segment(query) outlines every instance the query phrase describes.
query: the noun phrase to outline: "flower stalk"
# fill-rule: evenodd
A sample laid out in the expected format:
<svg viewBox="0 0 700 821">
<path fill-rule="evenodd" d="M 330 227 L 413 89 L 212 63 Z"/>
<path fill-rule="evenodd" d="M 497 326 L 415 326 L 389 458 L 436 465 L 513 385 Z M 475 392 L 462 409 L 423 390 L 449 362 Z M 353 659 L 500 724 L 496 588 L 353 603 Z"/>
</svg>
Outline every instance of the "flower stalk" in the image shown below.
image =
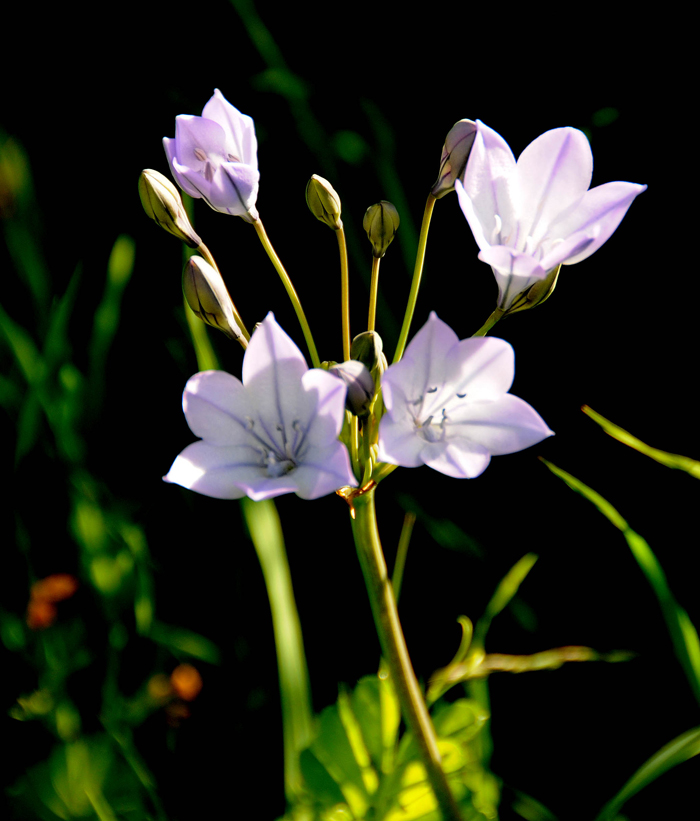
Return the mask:
<svg viewBox="0 0 700 821">
<path fill-rule="evenodd" d="M 349 271 L 347 247 L 344 230 L 341 223 L 341 227 L 335 231 L 338 243 L 340 259 L 341 275 L 341 311 L 343 360 L 346 361 L 350 359 L 350 320 L 349 297 Z"/>
<path fill-rule="evenodd" d="M 417 301 L 418 292 L 420 287 L 429 229 L 436 198 L 431 192 L 427 198 L 422 221 L 412 282 L 403 323 L 394 357 L 393 363 L 399 362 L 403 355 L 407 342 L 411 324 Z"/>
<path fill-rule="evenodd" d="M 351 517 L 352 530 L 380 641 L 384 662 L 398 695 L 404 719 L 415 739 L 430 783 L 445 821 L 460 821 L 461 817 L 455 800 L 450 790 L 442 764 L 434 728 L 412 666 L 400 622 L 396 603 L 381 545 L 377 525 L 374 495 L 377 488 L 373 487 L 366 492 L 354 497 L 352 509 L 355 515 Z"/>
<path fill-rule="evenodd" d="M 320 367 L 320 361 L 310 328 L 297 293 L 281 261 L 275 251 L 267 235 L 261 220 L 259 218 L 252 223 L 267 254 L 281 279 L 295 310 L 305 338 L 312 362 L 312 366 L 316 368 Z"/>
</svg>

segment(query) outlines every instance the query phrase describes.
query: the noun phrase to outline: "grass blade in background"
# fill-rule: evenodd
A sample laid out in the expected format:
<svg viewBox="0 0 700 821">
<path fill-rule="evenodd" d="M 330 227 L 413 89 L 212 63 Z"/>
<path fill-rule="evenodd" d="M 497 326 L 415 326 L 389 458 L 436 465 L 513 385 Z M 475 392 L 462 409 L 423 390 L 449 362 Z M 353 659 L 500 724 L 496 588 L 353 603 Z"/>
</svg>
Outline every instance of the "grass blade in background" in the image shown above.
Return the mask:
<svg viewBox="0 0 700 821">
<path fill-rule="evenodd" d="M 694 756 L 700 754 L 700 728 L 695 728 L 682 734 L 663 747 L 642 765 L 612 800 L 608 802 L 597 817 L 595 821 L 614 821 L 622 805 L 642 789 L 664 773 Z"/>
<path fill-rule="evenodd" d="M 683 470 L 696 478 L 700 478 L 700 462 L 685 456 L 666 452 L 650 446 L 635 437 L 631 434 L 608 420 L 584 404 L 582 408 L 583 412 L 600 425 L 607 434 L 626 445 L 670 468 Z"/>
<path fill-rule="evenodd" d="M 303 784 L 299 758 L 301 751 L 312 742 L 313 724 L 307 667 L 303 645 L 301 627 L 295 601 L 279 516 L 273 501 L 267 500 L 256 502 L 244 497 L 241 501 L 242 513 L 260 562 L 270 603 L 277 657 L 282 709 L 284 752 L 285 792 L 290 803 L 300 794 Z"/>
<path fill-rule="evenodd" d="M 576 478 L 543 459 L 542 460 L 549 470 L 565 482 L 571 488 L 593 503 L 610 522 L 622 532 L 634 557 L 651 586 L 658 600 L 671 637 L 675 653 L 685 673 L 695 698 L 700 702 L 700 642 L 696 629 L 690 620 L 687 613 L 676 601 L 668 585 L 664 571 L 647 542 L 629 526 L 627 522 L 611 504 L 596 492 Z"/>
</svg>

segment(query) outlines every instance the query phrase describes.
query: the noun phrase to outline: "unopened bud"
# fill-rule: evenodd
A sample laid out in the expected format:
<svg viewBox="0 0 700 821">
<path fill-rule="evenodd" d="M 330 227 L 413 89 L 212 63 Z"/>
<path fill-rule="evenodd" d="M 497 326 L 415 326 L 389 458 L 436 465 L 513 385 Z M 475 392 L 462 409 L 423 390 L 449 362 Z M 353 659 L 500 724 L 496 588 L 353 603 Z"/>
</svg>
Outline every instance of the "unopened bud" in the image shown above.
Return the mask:
<svg viewBox="0 0 700 821">
<path fill-rule="evenodd" d="M 456 180 L 461 177 L 466 167 L 469 155 L 475 138 L 477 127 L 473 121 L 464 119 L 457 122 L 450 130 L 446 138 L 442 153 L 438 178 L 432 188 L 431 193 L 436 199 L 440 199 L 448 193 L 454 190 Z"/>
<path fill-rule="evenodd" d="M 346 409 L 360 417 L 367 415 L 375 392 L 375 383 L 368 369 L 360 362 L 355 359 L 333 365 L 328 371 L 343 380 L 347 387 L 346 404 Z"/>
<path fill-rule="evenodd" d="M 197 256 L 191 256 L 185 265 L 183 273 L 183 291 L 188 304 L 192 310 L 202 321 L 220 330 L 233 340 L 241 337 L 241 332 L 234 318 L 232 302 L 222 278 L 218 271 L 202 258 Z"/>
<path fill-rule="evenodd" d="M 557 283 L 561 265 L 559 265 L 547 274 L 545 278 L 537 281 L 528 289 L 517 296 L 509 308 L 506 310 L 504 315 L 508 315 L 525 310 L 531 309 L 547 300 L 553 292 Z"/>
<path fill-rule="evenodd" d="M 380 336 L 374 331 L 366 331 L 356 336 L 353 340 L 351 346 L 351 359 L 361 362 L 370 372 L 374 370 L 381 361 L 382 357 L 383 344 Z"/>
<path fill-rule="evenodd" d="M 141 172 L 138 186 L 140 198 L 146 214 L 164 229 L 184 242 L 190 247 L 195 248 L 201 245 L 201 240 L 192 227 L 190 223 L 178 191 L 172 183 L 163 175 L 153 169 L 146 169 Z"/>
<path fill-rule="evenodd" d="M 398 229 L 400 221 L 398 211 L 392 203 L 383 200 L 367 208 L 363 220 L 363 226 L 373 247 L 373 257 L 380 258 L 384 256 Z"/>
<path fill-rule="evenodd" d="M 317 175 L 313 175 L 307 184 L 306 193 L 306 202 L 312 214 L 331 228 L 337 231 L 343 227 L 341 216 L 341 202 L 338 194 L 328 181 Z"/>
</svg>

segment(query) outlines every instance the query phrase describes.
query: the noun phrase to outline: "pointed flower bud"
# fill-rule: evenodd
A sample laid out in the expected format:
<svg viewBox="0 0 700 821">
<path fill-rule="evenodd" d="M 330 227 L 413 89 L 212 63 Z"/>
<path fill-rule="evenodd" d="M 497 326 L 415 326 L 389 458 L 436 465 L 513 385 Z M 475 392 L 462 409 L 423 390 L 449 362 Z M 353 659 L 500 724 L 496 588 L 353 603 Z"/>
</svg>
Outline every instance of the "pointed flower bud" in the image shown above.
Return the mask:
<svg viewBox="0 0 700 821">
<path fill-rule="evenodd" d="M 464 173 L 470 152 L 475 138 L 477 127 L 473 121 L 464 119 L 457 122 L 450 130 L 446 138 L 442 153 L 438 178 L 432 188 L 431 193 L 437 200 L 455 189 L 455 182 Z"/>
<path fill-rule="evenodd" d="M 400 221 L 398 211 L 392 203 L 382 200 L 368 208 L 363 219 L 363 226 L 373 247 L 373 257 L 380 258 L 384 256 L 398 229 Z"/>
<path fill-rule="evenodd" d="M 381 361 L 382 355 L 383 345 L 381 337 L 374 331 L 366 331 L 356 336 L 353 340 L 351 346 L 351 359 L 361 362 L 369 371 L 373 371 Z"/>
<path fill-rule="evenodd" d="M 160 226 L 184 242 L 190 247 L 195 248 L 201 244 L 201 240 L 192 227 L 185 210 L 179 193 L 173 184 L 163 175 L 153 169 L 146 169 L 141 172 L 138 186 L 140 199 L 146 214 Z"/>
<path fill-rule="evenodd" d="M 183 291 L 188 304 L 194 313 L 204 322 L 220 330 L 232 339 L 237 339 L 241 336 L 241 332 L 234 318 L 232 302 L 222 278 L 218 271 L 202 258 L 197 256 L 192 256 L 185 265 L 183 273 Z"/>
<path fill-rule="evenodd" d="M 341 202 L 338 194 L 328 181 L 317 175 L 313 175 L 307 184 L 306 193 L 306 202 L 312 214 L 318 219 L 334 230 L 340 230 L 343 226 L 341 218 Z"/>
<path fill-rule="evenodd" d="M 355 360 L 350 360 L 336 365 L 329 368 L 329 372 L 340 378 L 347 385 L 346 409 L 358 416 L 366 416 L 369 412 L 369 408 L 375 393 L 375 383 L 368 370 L 363 363 Z"/>
</svg>

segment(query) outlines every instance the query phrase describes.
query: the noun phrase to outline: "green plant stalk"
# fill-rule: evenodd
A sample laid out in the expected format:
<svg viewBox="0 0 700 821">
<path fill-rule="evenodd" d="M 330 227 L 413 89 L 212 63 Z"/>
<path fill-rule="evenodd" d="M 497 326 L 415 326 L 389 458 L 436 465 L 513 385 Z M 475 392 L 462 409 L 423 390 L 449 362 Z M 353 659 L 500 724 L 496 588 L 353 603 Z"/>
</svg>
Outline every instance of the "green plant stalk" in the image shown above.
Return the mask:
<svg viewBox="0 0 700 821">
<path fill-rule="evenodd" d="M 381 646 L 383 659 L 400 701 L 403 717 L 417 744 L 426 773 L 440 808 L 444 821 L 460 821 L 461 817 L 455 800 L 450 790 L 441 762 L 435 731 L 411 663 L 399 618 L 396 603 L 378 533 L 374 496 L 375 487 L 353 498 L 354 515 L 351 519 L 353 534 L 369 597 Z"/>
<path fill-rule="evenodd" d="M 252 223 L 267 254 L 281 279 L 294 308 L 301 326 L 309 351 L 313 367 L 320 368 L 320 361 L 310 328 L 297 293 L 281 261 L 275 251 L 265 231 L 262 221 L 258 219 Z"/>
<path fill-rule="evenodd" d="M 372 256 L 372 265 L 370 285 L 370 296 L 368 314 L 368 323 L 367 328 L 370 332 L 375 330 L 376 312 L 378 289 L 378 277 L 381 258 Z"/>
<path fill-rule="evenodd" d="M 280 521 L 273 500 L 256 502 L 244 497 L 241 501 L 242 512 L 260 562 L 270 603 L 278 664 L 283 726 L 285 792 L 290 804 L 297 799 L 303 790 L 303 780 L 300 767 L 300 753 L 311 743 L 313 736 L 313 719 L 308 676 L 299 617 L 296 606 Z"/>
<path fill-rule="evenodd" d="M 341 313 L 342 335 L 343 361 L 350 361 L 350 320 L 349 297 L 349 271 L 347 246 L 343 226 L 335 231 L 339 248 L 341 272 Z"/>
<path fill-rule="evenodd" d="M 471 337 L 481 337 L 486 336 L 490 329 L 503 317 L 505 312 L 500 308 L 496 308 L 489 317 L 481 328 L 474 333 Z"/>
<path fill-rule="evenodd" d="M 422 276 L 428 234 L 433 211 L 436 200 L 433 195 L 429 194 L 426 203 L 421 226 L 412 282 L 404 318 L 394 357 L 393 363 L 399 362 L 403 355 L 406 346 L 412 320 L 415 309 Z"/>
</svg>

